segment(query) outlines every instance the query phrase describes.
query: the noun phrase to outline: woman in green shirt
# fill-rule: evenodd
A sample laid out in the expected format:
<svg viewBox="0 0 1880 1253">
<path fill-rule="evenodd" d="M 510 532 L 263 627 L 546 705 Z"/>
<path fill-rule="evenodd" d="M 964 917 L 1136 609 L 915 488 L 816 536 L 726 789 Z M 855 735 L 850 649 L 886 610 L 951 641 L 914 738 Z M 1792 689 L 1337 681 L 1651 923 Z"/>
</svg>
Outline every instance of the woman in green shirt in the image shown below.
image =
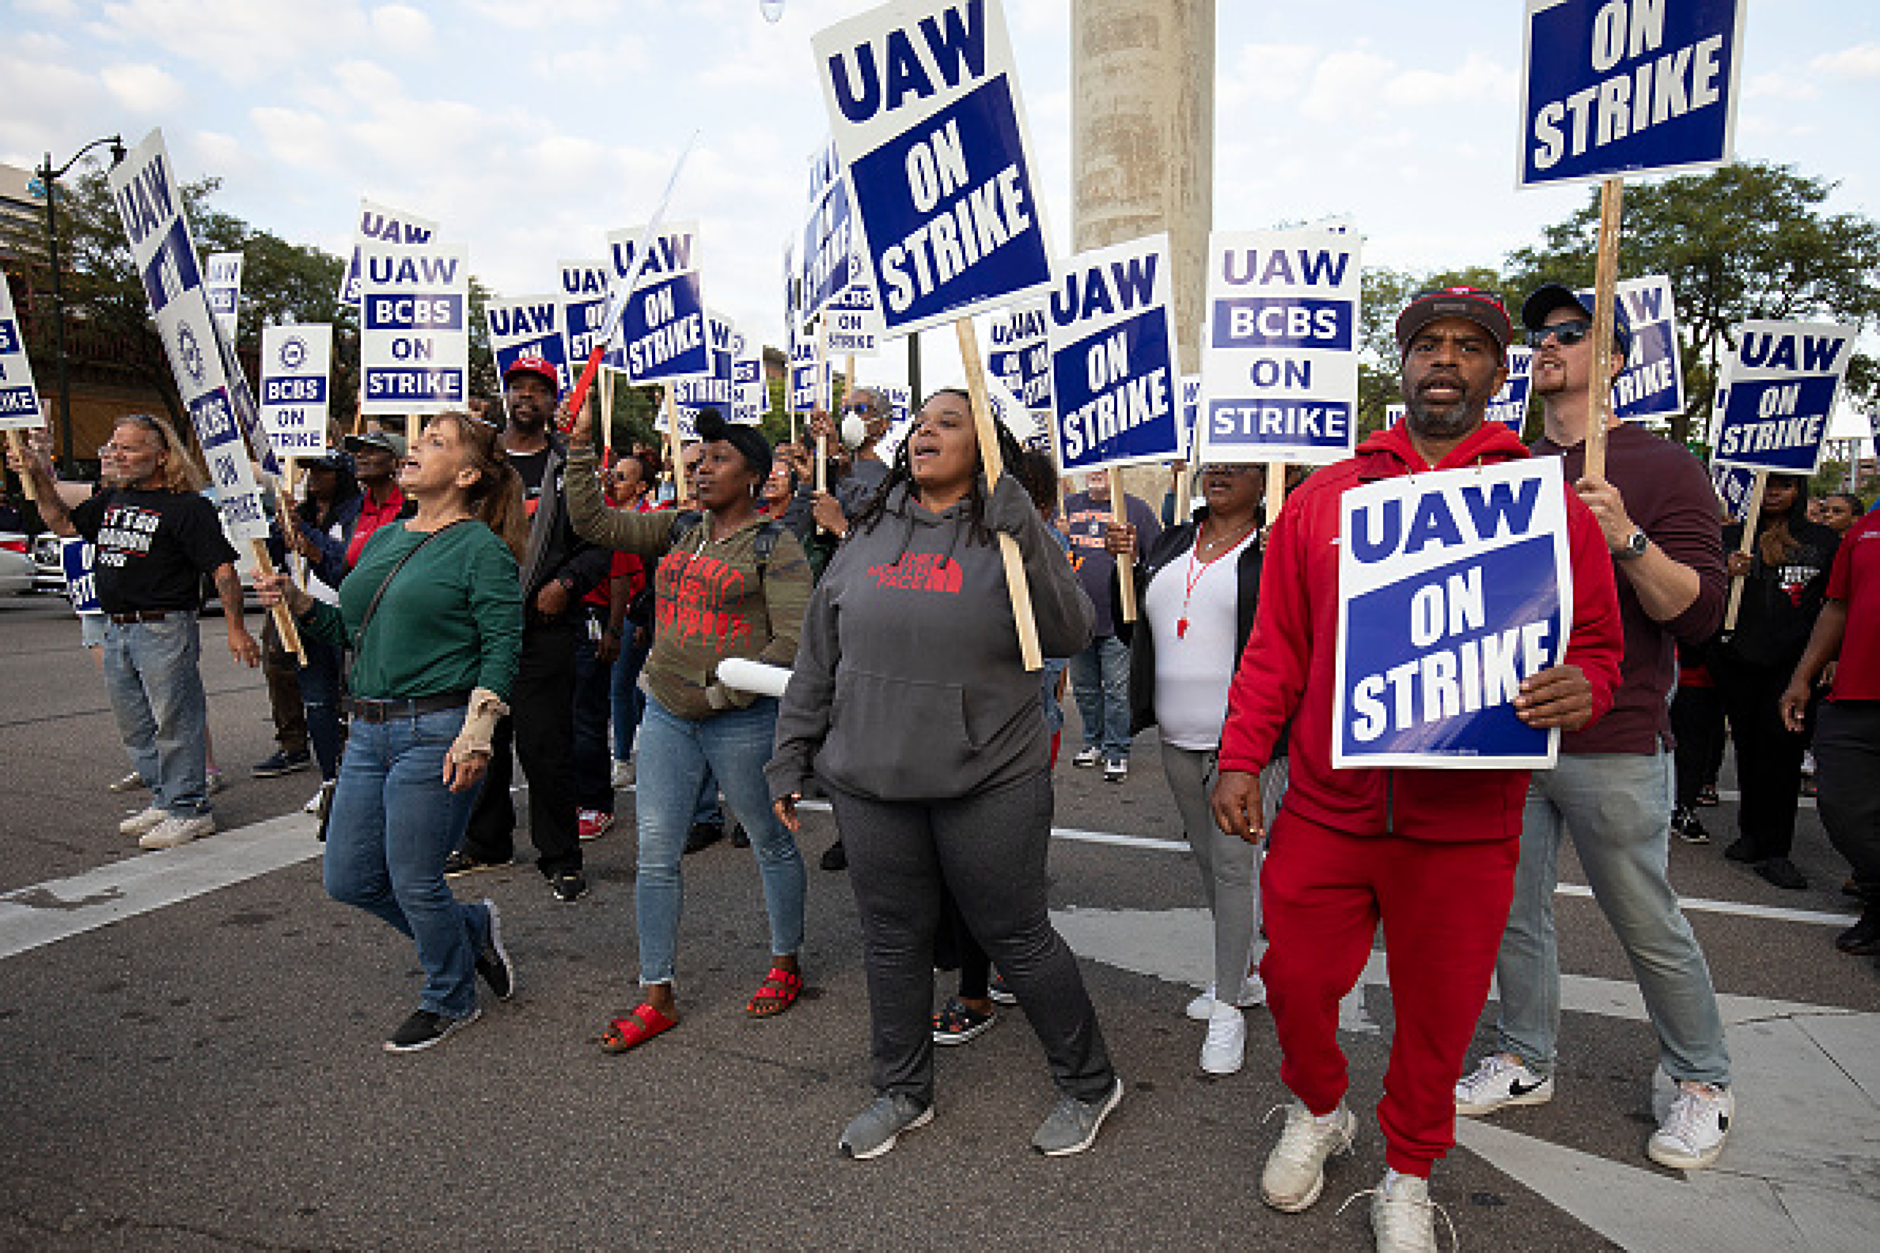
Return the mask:
<svg viewBox="0 0 1880 1253">
<path fill-rule="evenodd" d="M 490 736 L 517 671 L 523 608 L 516 555 L 527 536 L 519 479 L 496 441 L 497 428 L 459 412 L 435 417 L 414 445 L 399 474 L 400 487 L 417 505 L 416 516 L 375 531 L 340 590 L 339 607 L 318 603 L 281 574 L 257 580 L 264 604 L 287 604 L 309 636 L 354 650 L 348 684 L 352 725 L 330 811 L 323 877 L 329 896 L 371 912 L 413 939 L 426 977 L 419 1008 L 384 1043 L 389 1052 L 425 1049 L 479 1016 L 474 978 L 480 973 L 500 1000 L 513 993 L 514 979 L 493 902 L 456 902 L 443 877 L 444 860 L 460 839 L 490 757 Z"/>
</svg>

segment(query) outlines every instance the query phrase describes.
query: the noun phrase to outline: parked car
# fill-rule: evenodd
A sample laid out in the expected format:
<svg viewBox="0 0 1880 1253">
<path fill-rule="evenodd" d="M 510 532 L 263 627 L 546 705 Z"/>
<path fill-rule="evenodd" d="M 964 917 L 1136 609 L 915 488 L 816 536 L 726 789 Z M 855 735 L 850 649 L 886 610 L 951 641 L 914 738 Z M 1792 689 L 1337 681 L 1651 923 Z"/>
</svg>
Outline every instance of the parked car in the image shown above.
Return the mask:
<svg viewBox="0 0 1880 1253">
<path fill-rule="evenodd" d="M 0 532 L 0 595 L 18 595 L 34 591 L 35 577 L 35 564 L 29 553 L 28 539 L 22 532 Z"/>
</svg>

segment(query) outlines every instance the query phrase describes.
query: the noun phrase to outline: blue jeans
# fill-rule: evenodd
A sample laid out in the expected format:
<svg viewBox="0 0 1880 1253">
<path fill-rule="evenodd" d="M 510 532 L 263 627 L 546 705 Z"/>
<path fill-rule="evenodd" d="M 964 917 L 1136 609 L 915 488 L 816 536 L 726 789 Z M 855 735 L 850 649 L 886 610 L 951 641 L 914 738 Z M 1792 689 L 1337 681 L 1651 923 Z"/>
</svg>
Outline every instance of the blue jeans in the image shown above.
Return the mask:
<svg viewBox="0 0 1880 1253">
<path fill-rule="evenodd" d="M 1070 678 L 1083 726 L 1085 749 L 1096 748 L 1107 758 L 1128 758 L 1131 744 L 1128 692 L 1129 666 L 1129 648 L 1116 636 L 1100 636 L 1070 660 Z"/>
<path fill-rule="evenodd" d="M 623 641 L 621 654 L 613 666 L 611 676 L 611 698 L 613 729 L 613 759 L 619 763 L 632 759 L 636 733 L 643 714 L 645 698 L 638 688 L 638 680 L 650 651 L 650 641 L 637 644 L 632 642 L 633 627 L 629 622 L 626 627 L 627 638 Z"/>
<path fill-rule="evenodd" d="M 464 711 L 457 708 L 377 723 L 354 719 L 331 804 L 323 870 L 325 889 L 334 900 L 358 906 L 413 939 L 426 977 L 421 997 L 422 1008 L 453 1018 L 467 1018 L 477 1006 L 474 957 L 489 941 L 489 911 L 482 905 L 456 902 L 443 876 L 444 862 L 464 832 L 478 789 L 453 794 L 441 780 L 447 750 L 463 725 Z"/>
<path fill-rule="evenodd" d="M 1728 1085 L 1731 1070 L 1722 1023 L 1707 963 L 1668 880 L 1668 834 L 1674 784 L 1671 758 L 1661 750 L 1652 754 L 1561 754 L 1553 770 L 1533 772 L 1527 799 L 1511 912 L 1497 958 L 1499 1049 L 1518 1056 L 1539 1075 L 1553 1073 L 1560 1019 L 1558 959 L 1553 907 L 1560 839 L 1569 830 L 1592 893 L 1625 950 L 1659 1040 L 1662 1067 L 1673 1080 Z"/>
<path fill-rule="evenodd" d="M 340 716 L 341 652 L 337 646 L 304 636 L 302 642 L 308 663 L 298 670 L 298 680 L 307 724 L 309 741 L 324 781 L 335 779 L 346 733 Z"/>
<path fill-rule="evenodd" d="M 151 790 L 151 806 L 176 817 L 189 818 L 210 813 L 206 785 L 207 731 L 206 697 L 199 670 L 200 642 L 196 614 L 188 611 L 171 611 L 161 622 L 109 623 L 103 653 L 104 673 L 120 736 L 134 768 Z"/>
<path fill-rule="evenodd" d="M 794 837 L 773 815 L 763 768 L 771 756 L 778 701 L 760 697 L 748 709 L 727 711 L 697 721 L 676 716 L 649 695 L 640 729 L 636 808 L 639 841 L 636 904 L 641 983 L 648 986 L 673 982 L 683 891 L 681 858 L 707 768 L 718 780 L 732 814 L 748 833 L 762 880 L 773 955 L 788 956 L 800 951 L 804 930 L 805 868 Z"/>
</svg>

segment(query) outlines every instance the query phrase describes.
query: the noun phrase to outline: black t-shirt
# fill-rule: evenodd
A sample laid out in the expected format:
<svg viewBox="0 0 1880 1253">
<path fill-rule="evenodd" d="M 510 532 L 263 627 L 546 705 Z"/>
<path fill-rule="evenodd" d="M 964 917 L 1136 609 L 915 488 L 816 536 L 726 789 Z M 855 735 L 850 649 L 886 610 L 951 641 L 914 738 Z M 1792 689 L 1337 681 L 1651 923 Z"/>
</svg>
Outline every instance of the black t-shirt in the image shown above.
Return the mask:
<svg viewBox="0 0 1880 1253">
<path fill-rule="evenodd" d="M 107 613 L 198 608 L 201 576 L 238 557 L 223 533 L 217 509 L 208 499 L 194 492 L 115 490 L 100 493 L 71 511 L 74 528 L 96 546 L 95 573 L 100 608 Z"/>
<path fill-rule="evenodd" d="M 535 513 L 541 498 L 550 449 L 546 447 L 535 452 L 523 454 L 509 453 L 507 458 L 522 480 L 526 512 L 531 518 Z"/>
</svg>

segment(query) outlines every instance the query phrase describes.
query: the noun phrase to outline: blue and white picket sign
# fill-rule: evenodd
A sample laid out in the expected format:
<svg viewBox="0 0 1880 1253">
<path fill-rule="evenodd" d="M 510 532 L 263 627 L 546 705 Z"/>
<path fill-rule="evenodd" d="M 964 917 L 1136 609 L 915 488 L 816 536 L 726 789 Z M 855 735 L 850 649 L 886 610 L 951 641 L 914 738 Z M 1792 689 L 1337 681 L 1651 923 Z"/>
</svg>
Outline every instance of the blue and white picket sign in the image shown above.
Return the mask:
<svg viewBox="0 0 1880 1253">
<path fill-rule="evenodd" d="M 1737 327 L 1737 349 L 1724 366 L 1728 386 L 1720 392 L 1720 409 L 1712 460 L 1748 469 L 1809 476 L 1815 472 L 1824 446 L 1835 399 L 1855 346 L 1856 328 L 1817 323 L 1751 321 Z"/>
<path fill-rule="evenodd" d="M 1027 405 L 1042 424 L 1052 419 L 1051 362 L 1047 328 L 1048 314 L 1046 301 L 1026 301 L 989 318 L 989 346 L 986 357 L 987 368 Z"/>
<path fill-rule="evenodd" d="M 202 282 L 195 246 L 184 212 L 180 186 L 159 129 L 153 131 L 108 174 L 108 186 L 130 241 L 133 263 L 140 276 L 182 400 L 188 410 L 212 480 L 226 532 L 237 540 L 265 539 L 269 524 L 257 488 L 248 447 L 232 399 L 232 383 Z"/>
<path fill-rule="evenodd" d="M 1748 506 L 1754 491 L 1756 472 L 1722 463 L 1713 462 L 1710 468 L 1713 483 L 1723 507 L 1725 515 L 1731 519 L 1740 520 L 1746 518 Z"/>
<path fill-rule="evenodd" d="M 1199 450 L 1196 428 L 1199 416 L 1202 383 L 1200 375 L 1183 375 L 1180 380 L 1181 411 L 1184 445 L 1192 453 Z"/>
<path fill-rule="evenodd" d="M 813 341 L 799 337 L 791 344 L 788 372 L 788 401 L 790 413 L 807 414 L 815 408 L 820 397 L 832 394 L 830 367 L 827 358 L 823 360 L 819 376 L 815 346 Z"/>
<path fill-rule="evenodd" d="M 367 245 L 361 248 L 361 351 L 362 411 L 369 415 L 418 415 L 461 409 L 467 404 L 469 359 L 469 298 L 467 257 L 462 246 Z"/>
<path fill-rule="evenodd" d="M 1166 232 L 1078 254 L 1057 263 L 1047 309 L 1057 461 L 1064 474 L 1180 459 L 1185 456 L 1179 399 L 1179 370 L 1172 324 L 1172 266 Z"/>
<path fill-rule="evenodd" d="M 1467 769 L 1529 769 L 1553 765 L 1558 732 L 1533 729 L 1517 719 L 1513 703 L 1522 680 L 1563 660 L 1574 613 L 1561 459 L 1535 458 L 1480 467 L 1389 478 L 1350 489 L 1341 496 L 1338 635 L 1336 640 L 1333 763 L 1335 768 L 1416 766 Z"/>
<path fill-rule="evenodd" d="M 1361 279 L 1360 236 L 1340 224 L 1255 232 L 1215 232 L 1210 237 L 1206 319 L 1202 344 L 1201 459 L 1209 463 L 1286 462 L 1325 464 L 1348 456 L 1355 444 L 1359 344 L 1357 332 Z"/>
<path fill-rule="evenodd" d="M 568 362 L 585 363 L 591 353 L 604 324 L 611 267 L 605 262 L 563 261 L 558 264 L 562 327 L 565 344 L 564 357 Z M 606 364 L 617 369 L 624 368 L 616 353 L 609 353 L 604 359 Z"/>
<path fill-rule="evenodd" d="M 25 348 L 21 328 L 10 291 L 10 279 L 0 273 L 0 429 L 36 429 L 44 425 L 44 417 Z"/>
<path fill-rule="evenodd" d="M 855 282 L 832 297 L 824 307 L 822 315 L 826 323 L 826 351 L 830 357 L 843 356 L 873 357 L 879 355 L 880 342 L 885 334 L 872 287 Z"/>
<path fill-rule="evenodd" d="M 277 459 L 316 458 L 324 454 L 328 446 L 332 328 L 330 324 L 292 324 L 263 327 L 260 363 L 260 419 Z"/>
<path fill-rule="evenodd" d="M 486 302 L 485 317 L 498 378 L 502 377 L 516 360 L 524 356 L 540 356 L 556 368 L 558 394 L 566 396 L 574 382 L 568 359 L 568 340 L 564 331 L 562 299 L 554 295 L 513 298 L 491 298 Z"/>
<path fill-rule="evenodd" d="M 734 357 L 741 347 L 741 336 L 730 319 L 714 311 L 707 310 L 710 373 L 674 380 L 674 404 L 693 423 L 704 408 L 715 408 L 727 421 L 731 420 L 737 397 L 734 374 Z"/>
<path fill-rule="evenodd" d="M 102 613 L 102 608 L 97 595 L 94 567 L 95 547 L 88 541 L 78 538 L 61 539 L 61 566 L 66 579 L 65 594 L 76 613 Z"/>
<path fill-rule="evenodd" d="M 1527 412 L 1531 381 L 1532 350 L 1522 345 L 1512 345 L 1506 355 L 1507 378 L 1503 385 L 1488 402 L 1484 420 L 1504 423 L 1517 437 L 1521 434 Z"/>
<path fill-rule="evenodd" d="M 812 45 L 837 154 L 849 175 L 859 265 L 879 296 L 887 333 L 901 335 L 1043 291 L 1051 282 L 1049 242 L 1034 185 L 1035 160 L 1022 108 L 1005 16 L 999 0 L 894 0 L 816 33 Z"/>
<path fill-rule="evenodd" d="M 1525 188 L 1641 171 L 1664 171 L 1723 163 L 1731 159 L 1747 0 L 1526 0 L 1517 187 Z"/>
<path fill-rule="evenodd" d="M 1669 417 L 1684 412 L 1685 396 L 1674 298 L 1669 279 L 1661 275 L 1618 281 L 1614 296 L 1626 310 L 1634 339 L 1624 368 L 1613 384 L 1613 404 L 1616 415 L 1627 422 Z M 1582 289 L 1576 293 L 1587 309 L 1593 308 L 1594 292 Z"/>
<path fill-rule="evenodd" d="M 727 418 L 736 424 L 759 425 L 769 408 L 767 382 L 764 370 L 761 344 L 741 330 L 736 333 L 732 362 L 733 402 Z"/>
<path fill-rule="evenodd" d="M 711 373 L 709 332 L 700 279 L 697 223 L 685 222 L 662 225 L 652 235 L 632 291 L 627 295 L 621 320 L 609 350 L 619 351 L 621 363 L 634 383 L 642 383 Z M 624 282 L 632 273 L 645 227 L 635 227 L 607 235 L 613 278 Z"/>
<path fill-rule="evenodd" d="M 436 222 L 421 216 L 363 199 L 356 225 L 354 247 L 338 294 L 340 303 L 357 308 L 361 297 L 360 274 L 360 248 L 371 244 L 425 245 L 431 242 L 438 228 Z"/>
<path fill-rule="evenodd" d="M 212 314 L 226 341 L 233 344 L 236 339 L 244 256 L 242 252 L 210 253 L 205 262 L 204 286 Z"/>
<path fill-rule="evenodd" d="M 825 309 L 859 277 L 853 262 L 853 213 L 850 191 L 832 144 L 824 146 L 811 161 L 809 211 L 800 235 L 797 316 L 807 321 Z"/>
</svg>

